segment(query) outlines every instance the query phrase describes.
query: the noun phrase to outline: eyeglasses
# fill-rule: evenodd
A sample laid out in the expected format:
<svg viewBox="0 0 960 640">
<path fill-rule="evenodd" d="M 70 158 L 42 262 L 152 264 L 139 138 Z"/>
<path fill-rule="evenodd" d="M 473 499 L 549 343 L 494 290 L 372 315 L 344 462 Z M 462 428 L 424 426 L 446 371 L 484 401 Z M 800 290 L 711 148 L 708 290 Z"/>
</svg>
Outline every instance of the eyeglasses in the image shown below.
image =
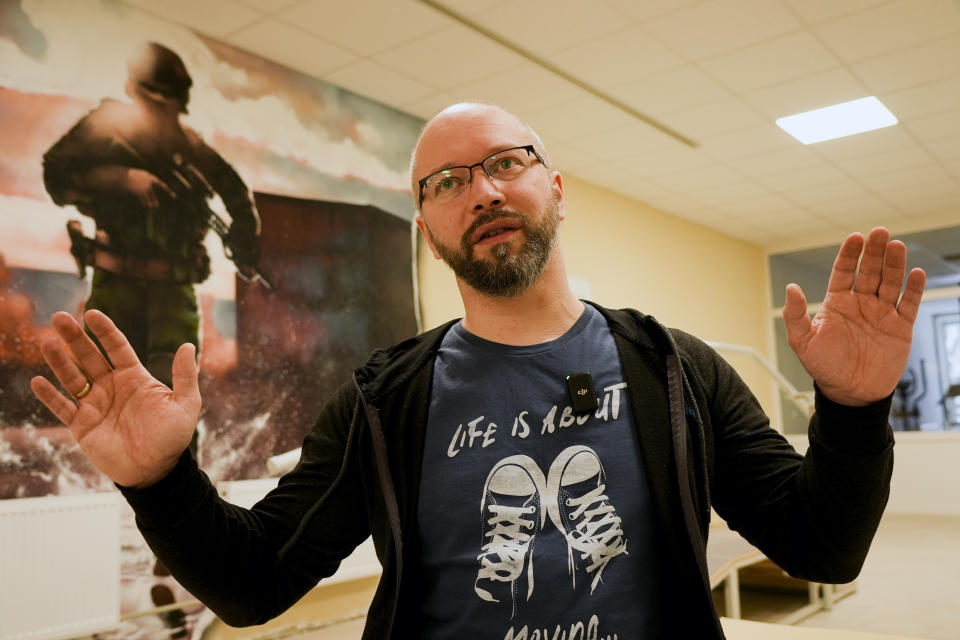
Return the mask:
<svg viewBox="0 0 960 640">
<path fill-rule="evenodd" d="M 465 192 L 468 186 L 473 180 L 473 169 L 479 166 L 492 181 L 503 182 L 511 181 L 518 178 L 537 161 L 546 166 L 544 160 L 532 145 L 524 145 L 499 151 L 489 156 L 480 162 L 467 166 L 455 166 L 440 170 L 420 180 L 419 203 L 421 208 L 425 200 L 438 203 L 445 203 L 453 201 Z"/>
</svg>

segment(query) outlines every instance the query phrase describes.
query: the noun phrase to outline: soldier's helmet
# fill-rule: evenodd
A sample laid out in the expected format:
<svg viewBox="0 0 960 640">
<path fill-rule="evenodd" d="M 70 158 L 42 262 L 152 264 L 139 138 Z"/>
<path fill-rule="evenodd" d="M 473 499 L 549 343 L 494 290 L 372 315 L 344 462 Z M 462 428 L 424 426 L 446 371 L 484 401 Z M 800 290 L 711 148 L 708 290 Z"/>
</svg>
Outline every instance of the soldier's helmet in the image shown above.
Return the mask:
<svg viewBox="0 0 960 640">
<path fill-rule="evenodd" d="M 189 99 L 189 91 L 192 85 L 192 80 L 181 58 L 169 48 L 154 42 L 148 42 L 139 48 L 128 60 L 128 70 L 130 79 L 138 90 L 157 101 L 179 104 L 183 113 L 187 111 L 186 106 Z"/>
</svg>

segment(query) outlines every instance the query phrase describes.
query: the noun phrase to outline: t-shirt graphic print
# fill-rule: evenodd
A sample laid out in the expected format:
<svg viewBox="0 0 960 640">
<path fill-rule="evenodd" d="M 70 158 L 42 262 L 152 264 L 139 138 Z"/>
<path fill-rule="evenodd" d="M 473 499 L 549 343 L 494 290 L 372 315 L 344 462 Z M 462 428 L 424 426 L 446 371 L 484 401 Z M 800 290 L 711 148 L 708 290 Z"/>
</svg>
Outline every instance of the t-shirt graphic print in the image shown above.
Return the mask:
<svg viewBox="0 0 960 640">
<path fill-rule="evenodd" d="M 590 305 L 566 335 L 541 345 L 514 347 L 484 341 L 456 324 L 445 337 L 436 361 L 418 504 L 418 524 L 423 593 L 421 638 L 551 639 L 655 637 L 660 624 L 657 614 L 656 556 L 653 552 L 650 497 L 636 435 L 636 424 L 612 335 L 603 316 Z M 599 403 L 594 412 L 574 413 L 565 382 L 567 374 L 590 371 Z"/>
</svg>

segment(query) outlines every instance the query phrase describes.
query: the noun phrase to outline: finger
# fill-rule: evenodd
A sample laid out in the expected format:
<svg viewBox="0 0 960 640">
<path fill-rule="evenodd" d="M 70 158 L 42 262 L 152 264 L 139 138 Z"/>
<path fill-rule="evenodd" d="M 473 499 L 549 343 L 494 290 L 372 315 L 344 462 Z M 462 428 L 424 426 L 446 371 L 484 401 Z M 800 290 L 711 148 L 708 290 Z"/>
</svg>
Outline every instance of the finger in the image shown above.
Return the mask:
<svg viewBox="0 0 960 640">
<path fill-rule="evenodd" d="M 41 344 L 41 353 L 57 379 L 66 391 L 72 395 L 80 392 L 88 382 L 87 378 L 70 356 L 64 343 L 57 339 L 48 339 Z"/>
<path fill-rule="evenodd" d="M 172 199 L 176 199 L 176 194 L 165 182 L 158 180 L 154 184 L 157 189 L 168 197 Z"/>
<path fill-rule="evenodd" d="M 796 345 L 803 341 L 805 337 L 809 335 L 812 330 L 812 321 L 807 311 L 807 302 L 804 294 L 798 285 L 791 283 L 786 287 L 786 298 L 783 313 L 788 342 L 796 351 Z"/>
<path fill-rule="evenodd" d="M 51 324 L 72 353 L 75 359 L 88 377 L 95 380 L 110 372 L 111 367 L 93 341 L 72 316 L 64 312 L 59 312 L 52 317 Z"/>
<path fill-rule="evenodd" d="M 89 310 L 83 315 L 88 326 L 104 348 L 110 360 L 117 369 L 137 366 L 141 363 L 129 342 L 123 334 L 107 316 L 98 310 Z"/>
<path fill-rule="evenodd" d="M 882 278 L 884 259 L 889 238 L 889 231 L 881 227 L 877 227 L 871 231 L 867 239 L 863 255 L 861 260 L 854 290 L 859 293 L 876 294 Z"/>
<path fill-rule="evenodd" d="M 903 318 L 912 323 L 915 321 L 925 286 L 926 276 L 925 272 L 919 268 L 912 269 L 907 279 L 907 284 L 904 292 L 897 307 L 898 312 Z"/>
<path fill-rule="evenodd" d="M 864 241 L 863 236 L 859 233 L 848 235 L 842 244 L 834 263 L 828 285 L 828 292 L 850 291 L 853 287 L 856 277 L 856 271 Z"/>
<path fill-rule="evenodd" d="M 881 301 L 893 305 L 897 304 L 906 271 L 907 257 L 907 249 L 902 241 L 893 241 L 887 244 L 881 282 L 877 291 L 878 297 Z"/>
<path fill-rule="evenodd" d="M 198 368 L 196 362 L 196 347 L 191 343 L 186 343 L 180 346 L 175 355 L 172 366 L 172 376 L 173 392 L 175 400 L 187 409 L 198 412 L 201 404 L 198 380 Z"/>
<path fill-rule="evenodd" d="M 48 380 L 41 376 L 35 376 L 30 382 L 31 389 L 36 397 L 65 425 L 69 425 L 76 413 L 76 406 L 68 399 Z"/>
</svg>

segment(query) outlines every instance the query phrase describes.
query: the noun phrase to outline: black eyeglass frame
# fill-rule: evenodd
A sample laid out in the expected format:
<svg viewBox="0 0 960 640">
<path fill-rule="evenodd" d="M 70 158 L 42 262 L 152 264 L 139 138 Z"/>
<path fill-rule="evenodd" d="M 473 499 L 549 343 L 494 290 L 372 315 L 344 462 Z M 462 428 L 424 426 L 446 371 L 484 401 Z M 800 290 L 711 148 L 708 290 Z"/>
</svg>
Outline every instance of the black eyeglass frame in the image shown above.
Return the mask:
<svg viewBox="0 0 960 640">
<path fill-rule="evenodd" d="M 482 168 L 484 172 L 490 180 L 496 180 L 489 173 L 484 165 L 488 160 L 506 152 L 521 149 L 533 154 L 536 159 L 545 167 L 548 168 L 546 163 L 533 144 L 528 144 L 502 149 L 495 152 L 486 157 L 481 161 L 468 166 L 462 165 L 447 167 L 432 173 L 425 177 L 419 180 L 418 207 L 422 208 L 424 197 L 424 189 L 428 180 L 437 174 L 459 168 L 464 168 L 468 171 L 470 178 L 467 184 L 473 183 L 473 169 L 478 166 Z"/>
</svg>

